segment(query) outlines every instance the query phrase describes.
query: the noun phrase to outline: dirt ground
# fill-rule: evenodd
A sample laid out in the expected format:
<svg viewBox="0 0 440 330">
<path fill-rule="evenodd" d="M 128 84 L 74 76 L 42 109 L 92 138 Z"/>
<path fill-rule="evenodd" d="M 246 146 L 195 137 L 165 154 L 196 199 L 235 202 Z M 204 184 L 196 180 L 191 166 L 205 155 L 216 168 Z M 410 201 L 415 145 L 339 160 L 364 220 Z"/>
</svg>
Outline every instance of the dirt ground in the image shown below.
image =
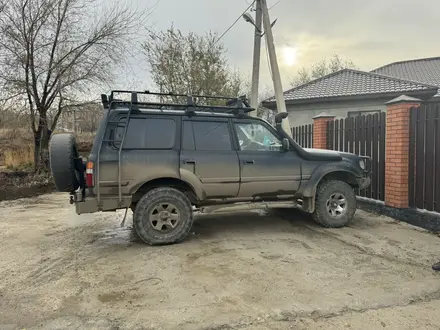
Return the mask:
<svg viewBox="0 0 440 330">
<path fill-rule="evenodd" d="M 296 211 L 284 212 L 199 215 L 189 239 L 178 245 L 159 247 L 149 247 L 138 242 L 131 233 L 131 214 L 124 229 L 119 226 L 123 213 L 116 213 L 76 216 L 65 194 L 51 194 L 33 198 L 0 203 L 0 329 L 168 329 L 259 329 L 440 329 L 440 274 L 431 271 L 431 264 L 440 258 L 440 237 L 393 220 L 359 211 L 350 227 L 339 229 L 324 229 L 311 222 L 309 218 Z"/>
<path fill-rule="evenodd" d="M 5 171 L 0 168 L 0 201 L 10 200 L 14 200 L 18 198 L 26 198 L 48 193 L 53 192 L 55 188 L 51 178 L 47 175 L 43 174 L 41 175 L 37 175 L 27 172 Z"/>
</svg>

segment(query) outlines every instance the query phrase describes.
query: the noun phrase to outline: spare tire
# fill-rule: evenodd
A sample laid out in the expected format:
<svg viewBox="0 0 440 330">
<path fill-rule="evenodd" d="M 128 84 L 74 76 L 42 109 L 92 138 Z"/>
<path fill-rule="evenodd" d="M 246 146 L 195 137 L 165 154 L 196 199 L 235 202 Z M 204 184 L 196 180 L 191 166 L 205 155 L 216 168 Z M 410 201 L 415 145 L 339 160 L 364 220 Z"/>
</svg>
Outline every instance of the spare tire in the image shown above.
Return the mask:
<svg viewBox="0 0 440 330">
<path fill-rule="evenodd" d="M 75 167 L 75 161 L 79 156 L 77 149 L 75 137 L 71 134 L 57 134 L 52 136 L 49 147 L 50 164 L 53 180 L 58 191 L 63 192 L 72 192 L 78 189 L 80 185 L 79 180 L 79 175 Z"/>
</svg>

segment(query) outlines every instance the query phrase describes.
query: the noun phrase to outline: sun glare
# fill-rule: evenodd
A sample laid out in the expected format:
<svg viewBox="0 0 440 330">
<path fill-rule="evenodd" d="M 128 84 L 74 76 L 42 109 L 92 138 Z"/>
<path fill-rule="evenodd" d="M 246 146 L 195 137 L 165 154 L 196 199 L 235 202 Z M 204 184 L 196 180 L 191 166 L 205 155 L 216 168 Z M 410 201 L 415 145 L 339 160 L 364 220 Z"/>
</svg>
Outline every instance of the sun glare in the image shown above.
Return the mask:
<svg viewBox="0 0 440 330">
<path fill-rule="evenodd" d="M 298 55 L 297 49 L 293 47 L 289 46 L 284 46 L 282 50 L 282 55 L 284 64 L 290 66 L 292 66 L 296 64 Z"/>
</svg>

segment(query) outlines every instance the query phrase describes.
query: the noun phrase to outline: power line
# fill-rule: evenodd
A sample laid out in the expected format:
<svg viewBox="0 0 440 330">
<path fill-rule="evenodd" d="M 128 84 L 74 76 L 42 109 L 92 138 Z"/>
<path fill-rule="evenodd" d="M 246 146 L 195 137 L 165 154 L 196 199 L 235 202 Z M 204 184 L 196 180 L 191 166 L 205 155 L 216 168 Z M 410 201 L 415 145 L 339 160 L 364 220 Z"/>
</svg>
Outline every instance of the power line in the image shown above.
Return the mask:
<svg viewBox="0 0 440 330">
<path fill-rule="evenodd" d="M 268 9 L 270 10 L 279 4 L 282 0 L 277 1 L 274 5 L 273 5 Z"/>
<path fill-rule="evenodd" d="M 235 25 L 249 9 L 253 6 L 256 1 L 257 0 L 253 0 L 252 2 L 238 17 L 225 31 L 214 43 L 214 45 L 218 43 Z"/>
</svg>

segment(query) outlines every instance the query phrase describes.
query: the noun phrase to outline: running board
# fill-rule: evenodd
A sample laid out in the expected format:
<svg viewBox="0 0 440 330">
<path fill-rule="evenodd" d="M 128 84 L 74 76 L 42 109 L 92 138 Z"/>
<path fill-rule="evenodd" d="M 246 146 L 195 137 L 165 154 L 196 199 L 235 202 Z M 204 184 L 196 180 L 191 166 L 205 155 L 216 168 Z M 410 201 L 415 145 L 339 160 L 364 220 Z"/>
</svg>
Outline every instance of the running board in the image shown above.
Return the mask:
<svg viewBox="0 0 440 330">
<path fill-rule="evenodd" d="M 283 208 L 301 208 L 301 201 L 295 202 L 297 201 L 283 201 L 281 202 L 248 202 L 233 204 L 228 204 L 209 206 L 202 207 L 198 210 L 202 213 L 224 213 L 242 211 L 250 211 L 262 209 Z"/>
</svg>

